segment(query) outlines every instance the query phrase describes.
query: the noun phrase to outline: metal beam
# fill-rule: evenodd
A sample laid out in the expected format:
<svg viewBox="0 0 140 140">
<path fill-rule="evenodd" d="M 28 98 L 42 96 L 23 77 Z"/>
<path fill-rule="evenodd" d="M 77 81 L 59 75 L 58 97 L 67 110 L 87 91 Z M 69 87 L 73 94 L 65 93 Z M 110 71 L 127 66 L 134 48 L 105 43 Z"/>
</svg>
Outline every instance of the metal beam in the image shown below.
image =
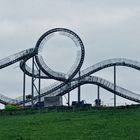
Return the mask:
<svg viewBox="0 0 140 140">
<path fill-rule="evenodd" d="M 39 93 L 37 94 L 39 94 L 39 98 L 38 101 L 41 102 L 41 95 L 40 97 L 41 92 L 40 94 L 41 88 L 41 77 L 40 79 L 41 72 L 39 68 L 38 72 L 39 70 L 39 78 L 38 85 L 38 89 Z"/>
<path fill-rule="evenodd" d="M 70 92 L 68 92 L 68 106 L 70 106 Z"/>
<path fill-rule="evenodd" d="M 34 105 L 33 99 L 34 95 L 34 77 L 32 76 L 32 80 L 31 89 L 31 96 L 32 94 L 31 99 L 31 104 L 33 108 Z M 33 76 L 34 74 L 34 57 L 32 57 L 32 74 Z"/>
<path fill-rule="evenodd" d="M 78 102 L 82 101 L 81 100 L 81 88 L 79 84 L 78 89 Z M 78 73 L 79 75 L 79 81 L 80 79 L 80 74 L 81 76 L 80 69 Z"/>
<path fill-rule="evenodd" d="M 25 99 L 26 101 L 25 96 L 26 84 L 26 76 L 24 72 L 23 75 L 23 107 L 25 107 Z"/>
<path fill-rule="evenodd" d="M 100 98 L 100 88 L 98 84 L 97 89 L 97 96 L 98 102 L 97 106 L 99 107 L 100 106 L 99 102 Z"/>
<path fill-rule="evenodd" d="M 114 66 L 114 91 L 116 91 L 116 66 Z M 114 107 L 116 107 L 116 94 L 114 92 Z"/>
</svg>

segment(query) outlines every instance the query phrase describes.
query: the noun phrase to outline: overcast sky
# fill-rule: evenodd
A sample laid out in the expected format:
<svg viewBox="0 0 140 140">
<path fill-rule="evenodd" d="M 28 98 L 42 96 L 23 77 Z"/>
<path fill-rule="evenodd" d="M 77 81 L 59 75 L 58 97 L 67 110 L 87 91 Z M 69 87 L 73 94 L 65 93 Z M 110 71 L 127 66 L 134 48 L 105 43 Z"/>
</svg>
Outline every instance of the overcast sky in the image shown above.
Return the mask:
<svg viewBox="0 0 140 140">
<path fill-rule="evenodd" d="M 45 32 L 53 28 L 60 27 L 67 28 L 75 32 L 79 35 L 83 42 L 85 47 L 86 52 L 85 59 L 82 69 L 84 69 L 98 62 L 111 58 L 127 58 L 135 60 L 140 61 L 140 0 L 23 0 L 25 1 L 17 0 L 0 0 L 0 49 L 1 47 L 0 55 L 0 59 L 12 54 L 16 53 L 25 49 L 34 47 L 39 37 Z M 0 93 L 12 97 L 17 97 L 22 95 L 22 73 L 18 67 L 19 63 L 17 63 L 0 71 Z M 123 67 L 117 67 L 117 81 L 118 85 L 133 91 L 140 94 L 140 72 L 129 68 Z M 63 56 L 62 54 L 71 54 L 68 58 L 64 57 L 60 64 L 52 57 L 47 61 L 54 66 L 56 65 L 60 71 L 63 67 L 63 66 L 67 67 L 69 60 L 73 58 L 74 50 L 71 49 L 71 53 L 66 49 L 61 49 L 57 51 L 51 47 L 51 51 L 54 51 L 54 55 Z M 92 85 L 87 85 L 82 87 L 82 98 L 88 102 L 94 103 L 96 97 L 97 90 L 96 92 L 97 87 Z M 113 68 L 109 68 L 95 74 L 112 82 L 113 82 Z M 113 94 L 102 89 L 101 90 L 101 97 L 105 104 L 113 104 Z M 125 102 L 129 103 L 129 101 L 121 98 L 117 98 L 118 104 L 122 103 L 123 105 Z M 72 101 L 77 99 L 76 94 L 77 90 L 74 90 L 71 94 Z M 27 91 L 29 94 L 30 90 L 30 80 L 28 77 L 27 86 L 28 84 Z M 47 85 L 51 81 L 47 81 L 41 86 L 43 87 Z M 49 54 L 49 49 L 47 53 Z"/>
</svg>

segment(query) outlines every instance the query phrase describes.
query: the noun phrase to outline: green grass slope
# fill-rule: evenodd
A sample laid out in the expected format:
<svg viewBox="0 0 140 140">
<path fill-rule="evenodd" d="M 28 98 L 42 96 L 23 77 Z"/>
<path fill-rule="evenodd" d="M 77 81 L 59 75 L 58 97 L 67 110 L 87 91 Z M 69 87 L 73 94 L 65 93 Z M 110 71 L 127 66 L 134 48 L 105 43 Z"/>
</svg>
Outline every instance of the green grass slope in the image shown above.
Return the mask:
<svg viewBox="0 0 140 140">
<path fill-rule="evenodd" d="M 113 109 L 98 109 L 94 108 L 86 110 L 77 110 L 79 109 L 73 110 L 74 109 L 68 110 L 54 110 L 48 111 L 49 110 L 26 111 L 21 111 L 6 113 L 1 113 L 0 120 L 0 140 L 140 140 L 140 109 L 138 106 L 137 108 Z"/>
</svg>

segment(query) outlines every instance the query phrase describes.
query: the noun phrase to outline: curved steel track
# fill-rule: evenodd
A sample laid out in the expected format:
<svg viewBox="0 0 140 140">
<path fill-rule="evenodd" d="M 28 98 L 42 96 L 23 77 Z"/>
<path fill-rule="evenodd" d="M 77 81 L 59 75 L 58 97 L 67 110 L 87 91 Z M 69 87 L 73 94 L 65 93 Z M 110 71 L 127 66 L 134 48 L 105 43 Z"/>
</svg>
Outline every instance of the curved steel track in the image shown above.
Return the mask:
<svg viewBox="0 0 140 140">
<path fill-rule="evenodd" d="M 79 78 L 77 73 L 80 69 L 83 63 L 85 54 L 84 47 L 84 46 L 81 40 L 78 35 L 71 31 L 67 29 L 61 28 L 56 28 L 47 32 L 40 37 L 37 43 L 35 48 L 30 48 L 0 60 L 0 69 L 2 69 L 19 61 L 20 61 L 20 67 L 23 72 L 27 75 L 31 77 L 39 78 L 44 79 L 54 79 L 59 81 L 43 89 L 41 89 L 41 93 L 40 95 L 41 97 L 48 96 L 57 96 L 61 95 L 61 96 L 67 93 L 81 85 L 88 84 L 93 84 L 98 85 L 107 90 L 117 95 L 130 100 L 133 101 L 140 103 L 140 95 L 123 88 L 118 86 L 116 86 L 116 90 L 114 90 L 114 84 L 102 78 L 95 76 L 89 76 L 92 74 L 105 68 L 113 66 L 124 66 L 128 67 L 133 68 L 140 71 L 140 62 L 124 58 L 117 58 L 105 60 L 91 66 L 86 69 L 81 71 L 81 75 Z M 39 52 L 44 39 L 45 37 L 45 42 L 50 38 L 51 34 L 57 33 L 57 32 L 60 34 L 65 35 L 69 37 L 74 41 L 75 45 L 79 47 L 80 49 L 77 54 L 78 58 L 77 62 L 75 64 L 72 69 L 67 73 L 69 73 L 68 75 L 63 73 L 56 72 L 50 69 L 45 63 Z M 12 99 L 1 94 L 0 95 L 0 103 L 5 104 L 9 103 L 22 105 L 20 104 L 31 102 L 31 100 L 25 100 L 23 103 L 23 97 L 20 97 L 16 99 Z M 35 59 L 39 69 L 41 70 L 41 71 L 40 75 L 36 69 L 32 74 L 32 68 L 29 67 L 26 62 L 33 57 L 37 58 Z M 33 101 L 38 99 L 38 95 L 37 95 L 33 97 Z"/>
</svg>

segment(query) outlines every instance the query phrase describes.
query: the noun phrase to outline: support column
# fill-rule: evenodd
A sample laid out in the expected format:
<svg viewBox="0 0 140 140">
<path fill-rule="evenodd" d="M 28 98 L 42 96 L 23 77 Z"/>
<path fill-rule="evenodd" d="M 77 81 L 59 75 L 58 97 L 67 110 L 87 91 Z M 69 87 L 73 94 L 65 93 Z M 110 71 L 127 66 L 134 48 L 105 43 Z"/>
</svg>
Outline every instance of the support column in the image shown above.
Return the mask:
<svg viewBox="0 0 140 140">
<path fill-rule="evenodd" d="M 25 107 L 25 95 L 26 83 L 26 77 L 24 76 L 26 76 L 24 72 L 23 75 L 23 107 Z"/>
<path fill-rule="evenodd" d="M 34 77 L 32 76 L 32 80 L 31 91 L 31 104 L 33 108 L 34 105 L 33 101 L 34 93 Z M 32 57 L 32 74 L 33 76 L 34 74 L 34 57 Z"/>
<path fill-rule="evenodd" d="M 40 68 L 39 71 L 39 76 L 38 87 L 39 97 L 38 101 L 41 102 L 40 92 L 41 88 L 41 81 L 40 74 L 41 76 L 40 72 Z"/>
<path fill-rule="evenodd" d="M 78 104 L 81 100 L 81 88 L 82 87 L 78 86 Z M 79 80 L 81 75 L 80 71 L 80 69 L 78 75 L 79 73 Z"/>
<path fill-rule="evenodd" d="M 116 91 L 116 66 L 114 66 L 114 91 Z M 116 94 L 114 94 L 114 107 L 116 107 Z"/>
<path fill-rule="evenodd" d="M 70 92 L 68 92 L 68 106 L 70 106 Z"/>
<path fill-rule="evenodd" d="M 98 102 L 97 106 L 99 107 L 100 105 L 99 100 L 100 102 L 100 87 L 98 85 L 97 90 L 97 96 Z"/>
</svg>

